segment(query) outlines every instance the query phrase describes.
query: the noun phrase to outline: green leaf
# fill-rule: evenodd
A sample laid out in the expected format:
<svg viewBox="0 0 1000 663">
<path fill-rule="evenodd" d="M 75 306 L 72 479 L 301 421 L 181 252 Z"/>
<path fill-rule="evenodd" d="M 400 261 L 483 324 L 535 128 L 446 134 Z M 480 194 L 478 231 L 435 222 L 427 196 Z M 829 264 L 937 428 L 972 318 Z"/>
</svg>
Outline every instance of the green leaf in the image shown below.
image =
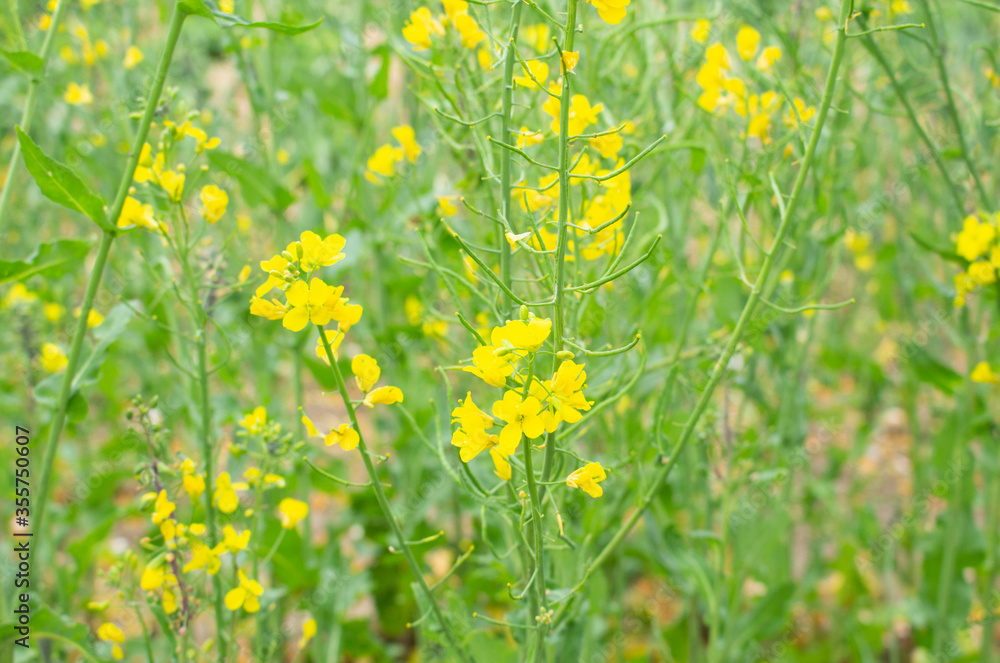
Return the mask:
<svg viewBox="0 0 1000 663">
<path fill-rule="evenodd" d="M 84 624 L 76 622 L 67 617 L 53 613 L 48 607 L 36 608 L 32 607 L 31 622 L 30 642 L 42 639 L 55 640 L 75 649 L 88 661 L 92 663 L 105 663 L 108 659 L 99 656 L 93 648 L 93 639 L 88 629 Z M 0 625 L 0 642 L 11 642 L 22 636 L 15 630 L 16 624 L 12 622 Z"/>
<path fill-rule="evenodd" d="M 322 178 L 309 158 L 303 161 L 303 167 L 305 171 L 305 178 L 306 182 L 313 194 L 317 207 L 322 209 L 329 205 L 331 200 L 323 185 Z"/>
<path fill-rule="evenodd" d="M 390 52 L 387 45 L 383 45 L 373 51 L 372 55 L 381 58 L 381 64 L 378 71 L 368 86 L 369 93 L 374 97 L 378 99 L 385 99 L 388 95 L 388 81 L 390 66 Z"/>
<path fill-rule="evenodd" d="M 24 156 L 25 165 L 45 196 L 51 200 L 71 210 L 79 212 L 89 217 L 101 228 L 109 229 L 104 210 L 104 202 L 102 198 L 91 191 L 89 187 L 69 168 L 45 155 L 27 134 L 17 126 L 16 130 Z"/>
<path fill-rule="evenodd" d="M 913 365 L 915 375 L 918 380 L 932 385 L 945 394 L 952 395 L 963 382 L 963 377 L 949 367 L 936 360 L 924 348 L 914 345 L 914 351 L 910 359 Z"/>
<path fill-rule="evenodd" d="M 322 23 L 323 19 L 321 18 L 313 23 L 299 26 L 293 26 L 281 23 L 271 22 L 254 22 L 238 16 L 221 11 L 213 3 L 206 0 L 185 0 L 178 5 L 181 10 L 189 15 L 196 15 L 211 19 L 219 26 L 225 28 L 236 26 L 252 28 L 266 29 L 281 34 L 292 36 L 298 35 L 314 29 Z"/>
<path fill-rule="evenodd" d="M 2 55 L 14 69 L 21 72 L 30 75 L 40 74 L 45 68 L 45 62 L 38 56 L 28 51 L 14 51 L 0 50 L 0 55 Z"/>
<path fill-rule="evenodd" d="M 0 285 L 11 282 L 23 280 L 35 275 L 39 275 L 50 279 L 60 277 L 76 266 L 80 264 L 88 252 L 90 244 L 86 241 L 76 240 L 55 240 L 57 241 L 41 244 L 27 259 L 20 261 L 0 261 Z"/>
<path fill-rule="evenodd" d="M 243 196 L 247 203 L 252 206 L 263 204 L 276 209 L 285 209 L 295 200 L 294 196 L 286 189 L 275 181 L 267 172 L 245 160 L 225 152 L 213 151 L 209 154 L 209 159 L 214 167 L 228 174 L 239 182 Z"/>
<path fill-rule="evenodd" d="M 938 248 L 940 241 L 927 237 L 910 228 L 907 232 L 914 241 L 923 248 L 936 254 L 947 260 L 961 265 L 964 267 L 968 265 L 968 261 L 952 251 Z"/>
</svg>

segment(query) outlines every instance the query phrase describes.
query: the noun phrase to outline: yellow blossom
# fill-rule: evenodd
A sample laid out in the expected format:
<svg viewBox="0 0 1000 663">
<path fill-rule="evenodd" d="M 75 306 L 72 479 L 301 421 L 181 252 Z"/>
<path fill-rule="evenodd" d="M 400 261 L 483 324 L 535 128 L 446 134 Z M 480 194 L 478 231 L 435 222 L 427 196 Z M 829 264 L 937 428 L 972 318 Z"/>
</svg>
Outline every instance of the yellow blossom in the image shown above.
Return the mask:
<svg viewBox="0 0 1000 663">
<path fill-rule="evenodd" d="M 309 508 L 307 503 L 291 498 L 285 498 L 279 504 L 279 515 L 282 527 L 286 529 L 292 529 L 302 520 L 308 515 Z"/>
<path fill-rule="evenodd" d="M 298 643 L 298 649 L 301 650 L 305 649 L 308 643 L 317 633 L 317 623 L 315 619 L 309 617 L 303 624 L 303 634 Z"/>
<path fill-rule="evenodd" d="M 690 32 L 691 39 L 699 43 L 705 43 L 710 35 L 711 29 L 711 22 L 706 19 L 698 19 L 694 24 Z"/>
<path fill-rule="evenodd" d="M 112 655 L 115 660 L 121 660 L 125 657 L 120 644 L 125 643 L 125 636 L 121 629 L 116 625 L 112 623 L 104 623 L 98 628 L 97 635 L 100 640 L 112 643 Z"/>
<path fill-rule="evenodd" d="M 232 525 L 226 525 L 223 529 L 223 534 L 224 538 L 221 544 L 225 549 L 234 554 L 246 548 L 249 542 L 251 534 L 250 530 L 246 530 L 238 534 Z"/>
<path fill-rule="evenodd" d="M 384 404 L 389 405 L 404 401 L 402 392 L 398 387 L 392 386 L 383 386 L 368 393 L 363 401 L 363 405 L 371 408 L 378 404 Z"/>
<path fill-rule="evenodd" d="M 64 94 L 64 99 L 68 104 L 75 105 L 87 105 L 93 102 L 93 96 L 87 84 L 81 86 L 74 82 L 70 82 Z"/>
<path fill-rule="evenodd" d="M 227 608 L 232 611 L 238 610 L 242 607 L 247 613 L 256 613 L 260 608 L 258 597 L 263 594 L 263 587 L 255 580 L 249 579 L 245 574 L 241 568 L 238 572 L 239 581 L 239 585 L 227 593 L 224 600 Z"/>
<path fill-rule="evenodd" d="M 225 213 L 229 200 L 228 194 L 220 188 L 214 185 L 207 185 L 201 189 L 200 196 L 202 204 L 202 214 L 209 223 L 216 223 Z"/>
<path fill-rule="evenodd" d="M 215 490 L 213 494 L 213 500 L 218 506 L 220 511 L 227 514 L 235 512 L 239 505 L 239 498 L 236 492 L 238 488 L 246 489 L 245 484 L 233 484 L 230 476 L 228 472 L 223 472 L 218 475 L 215 484 Z"/>
<path fill-rule="evenodd" d="M 997 375 L 991 368 L 988 362 L 983 361 L 977 364 L 970 376 L 973 382 L 989 384 L 1000 384 L 1000 375 Z"/>
<path fill-rule="evenodd" d="M 515 76 L 514 80 L 518 85 L 528 89 L 539 89 L 540 84 L 544 85 L 548 79 L 549 71 L 548 64 L 540 60 L 528 60 L 524 69 L 524 75 L 520 76 Z"/>
<path fill-rule="evenodd" d="M 756 54 L 758 50 L 761 36 L 757 30 L 749 26 L 743 26 L 738 32 L 736 37 L 737 47 L 737 52 L 743 60 L 748 61 L 752 59 Z"/>
<path fill-rule="evenodd" d="M 625 17 L 627 12 L 626 7 L 630 5 L 630 0 L 588 0 L 598 11 L 602 20 L 609 24 L 615 25 L 620 24 Z"/>
<path fill-rule="evenodd" d="M 123 65 L 126 70 L 131 70 L 144 60 L 144 56 L 141 50 L 137 47 L 133 45 L 128 48 L 123 61 Z"/>
<path fill-rule="evenodd" d="M 154 510 L 152 517 L 152 521 L 154 525 L 159 525 L 165 520 L 169 518 L 174 511 L 176 507 L 175 503 L 170 502 L 165 490 L 159 490 L 155 501 Z"/>
<path fill-rule="evenodd" d="M 349 424 L 342 424 L 336 428 L 331 428 L 329 434 L 326 435 L 324 439 L 326 446 L 330 446 L 335 443 L 339 445 L 344 451 L 351 451 L 359 445 L 360 438 L 356 430 L 352 429 Z"/>
<path fill-rule="evenodd" d="M 504 395 L 503 399 L 495 402 L 492 409 L 493 415 L 506 423 L 499 436 L 499 442 L 502 447 L 509 448 L 518 444 L 522 433 L 530 439 L 535 439 L 542 435 L 545 429 L 541 403 L 535 398 L 531 396 L 523 399 L 520 394 L 509 389 Z"/>
<path fill-rule="evenodd" d="M 393 136 L 400 144 L 407 159 L 411 163 L 415 163 L 422 152 L 420 145 L 415 141 L 415 133 L 412 127 L 408 125 L 401 125 L 393 128 L 391 132 Z"/>
<path fill-rule="evenodd" d="M 47 342 L 42 345 L 40 358 L 39 360 L 42 367 L 46 372 L 53 373 L 58 373 L 64 371 L 68 363 L 67 357 L 55 343 Z"/>
<path fill-rule="evenodd" d="M 158 226 L 154 218 L 154 214 L 152 206 L 148 204 L 143 204 L 135 198 L 131 196 L 127 196 L 123 205 L 121 214 L 117 221 L 118 228 L 128 228 L 134 226 L 138 226 L 153 230 L 157 230 Z"/>
<path fill-rule="evenodd" d="M 179 202 L 183 196 L 184 184 L 186 177 L 183 173 L 180 173 L 173 170 L 167 170 L 160 174 L 159 181 L 160 186 L 165 190 L 173 202 Z"/>
<path fill-rule="evenodd" d="M 600 463 L 587 463 L 584 467 L 576 470 L 567 478 L 566 482 L 568 486 L 575 488 L 579 488 L 589 495 L 594 498 L 600 497 L 603 493 L 603 489 L 598 484 L 606 478 L 606 472 Z"/>
<path fill-rule="evenodd" d="M 410 18 L 402 31 L 403 38 L 413 45 L 415 50 L 425 50 L 430 48 L 432 44 L 431 37 L 444 35 L 444 29 L 427 7 L 420 7 L 411 13 Z"/>
</svg>

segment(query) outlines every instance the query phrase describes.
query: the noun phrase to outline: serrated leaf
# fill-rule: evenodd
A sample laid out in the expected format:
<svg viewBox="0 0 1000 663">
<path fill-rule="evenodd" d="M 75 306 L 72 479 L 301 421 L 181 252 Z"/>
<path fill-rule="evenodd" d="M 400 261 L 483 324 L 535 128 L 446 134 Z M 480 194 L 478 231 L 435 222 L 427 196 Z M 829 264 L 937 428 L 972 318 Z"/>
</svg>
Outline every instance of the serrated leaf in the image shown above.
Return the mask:
<svg viewBox="0 0 1000 663">
<path fill-rule="evenodd" d="M 209 155 L 209 159 L 214 167 L 228 174 L 240 183 L 241 191 L 246 202 L 252 206 L 261 204 L 265 204 L 271 208 L 282 209 L 286 208 L 296 199 L 289 191 L 279 184 L 265 171 L 247 161 L 225 152 L 213 151 Z"/>
<path fill-rule="evenodd" d="M 311 24 L 295 26 L 274 22 L 256 22 L 219 10 L 214 3 L 204 0 L 185 0 L 178 5 L 181 10 L 189 15 L 195 15 L 212 19 L 219 26 L 225 28 L 236 26 L 251 28 L 266 29 L 283 35 L 294 36 L 314 29 L 322 23 L 323 17 Z"/>
<path fill-rule="evenodd" d="M 44 276 L 48 278 L 58 278 L 65 274 L 68 270 L 82 261 L 88 252 L 90 244 L 86 241 L 76 240 L 57 240 L 53 242 L 41 244 L 29 257 L 22 261 L 0 261 L 0 285 L 11 282 L 23 280 L 36 275 Z"/>
<path fill-rule="evenodd" d="M 41 639 L 58 641 L 76 650 L 88 661 L 92 663 L 104 663 L 108 660 L 98 655 L 93 646 L 93 639 L 88 629 L 84 624 L 74 621 L 67 617 L 53 613 L 49 607 L 33 608 L 31 616 L 31 629 L 29 642 Z M 14 623 L 7 623 L 0 626 L 0 642 L 10 642 L 22 636 L 16 632 Z"/>
<path fill-rule="evenodd" d="M 104 210 L 104 200 L 92 191 L 71 169 L 47 156 L 21 128 L 16 128 L 27 169 L 34 179 L 45 196 L 51 200 L 71 210 L 84 214 L 90 218 L 101 228 L 108 228 Z"/>
<path fill-rule="evenodd" d="M 28 51 L 14 51 L 0 50 L 0 53 L 14 69 L 23 73 L 30 75 L 39 74 L 45 69 L 45 62 L 38 56 Z"/>
</svg>

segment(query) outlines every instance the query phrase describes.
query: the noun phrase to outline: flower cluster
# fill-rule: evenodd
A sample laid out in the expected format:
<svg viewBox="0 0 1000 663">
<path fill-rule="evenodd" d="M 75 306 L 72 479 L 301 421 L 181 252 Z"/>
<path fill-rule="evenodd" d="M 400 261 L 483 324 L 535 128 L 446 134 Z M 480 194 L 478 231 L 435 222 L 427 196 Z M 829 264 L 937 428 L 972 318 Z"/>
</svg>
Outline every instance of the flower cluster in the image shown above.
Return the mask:
<svg viewBox="0 0 1000 663">
<path fill-rule="evenodd" d="M 381 145 L 367 161 L 366 179 L 375 184 L 379 184 L 396 174 L 397 167 L 404 159 L 411 164 L 416 163 L 423 150 L 416 140 L 414 129 L 408 125 L 401 125 L 392 129 L 391 133 L 398 143 L 398 148 L 389 143 Z"/>
<path fill-rule="evenodd" d="M 478 377 L 491 386 L 504 389 L 503 397 L 492 404 L 492 416 L 478 407 L 469 392 L 463 402 L 452 411 L 452 420 L 459 425 L 453 433 L 451 444 L 458 448 L 461 460 L 467 463 L 484 451 L 489 451 L 497 476 L 506 481 L 511 480 L 512 470 L 510 459 L 517 451 L 522 439 L 535 440 L 547 432 L 554 433 L 561 423 L 577 423 L 592 405 L 584 396 L 586 374 L 584 365 L 575 363 L 568 352 L 557 355 L 560 361 L 551 379 L 543 380 L 535 372 L 536 360 L 551 331 L 552 321 L 527 314 L 522 320 L 514 320 L 493 329 L 489 336 L 490 343 L 473 350 L 472 365 L 462 369 Z M 575 471 L 567 480 L 567 485 L 582 488 L 596 498 L 602 493 L 596 484 L 606 476 L 598 463 L 590 463 L 585 468 Z M 495 427 L 500 427 L 499 433 L 490 432 Z"/>
<path fill-rule="evenodd" d="M 969 216 L 964 220 L 963 229 L 954 238 L 957 254 L 970 263 L 965 271 L 955 276 L 956 296 L 954 302 L 957 307 L 965 306 L 967 295 L 978 287 L 990 285 L 996 282 L 1000 268 L 1000 233 L 998 229 L 1000 214 L 995 214 L 991 217 Z"/>
<path fill-rule="evenodd" d="M 468 3 L 463 0 L 442 0 L 444 14 L 435 15 L 428 6 L 422 6 L 412 12 L 408 21 L 402 31 L 403 37 L 418 51 L 431 49 L 434 38 L 445 37 L 446 27 L 451 26 L 459 35 L 464 48 L 473 49 L 485 39 L 486 35 L 469 12 Z"/>
<path fill-rule="evenodd" d="M 768 90 L 758 93 L 751 93 L 743 79 L 732 73 L 733 61 L 723 43 L 717 42 L 706 48 L 704 61 L 696 76 L 696 81 L 702 90 L 697 104 L 707 112 L 723 115 L 730 109 L 747 122 L 745 133 L 747 139 L 755 138 L 765 145 L 771 142 L 772 117 L 784 106 L 784 99 L 776 91 Z M 740 59 L 746 63 L 756 59 L 755 67 L 762 72 L 769 72 L 782 57 L 782 50 L 777 45 L 760 48 L 761 34 L 751 26 L 743 26 L 736 36 L 736 48 Z M 815 107 L 807 105 L 805 101 L 797 97 L 792 99 L 783 117 L 784 123 L 791 128 L 810 121 L 816 113 Z M 693 40 L 701 42 L 706 41 L 712 25 L 705 20 L 696 22 L 691 34 Z"/>
<path fill-rule="evenodd" d="M 260 263 L 261 269 L 268 274 L 267 280 L 258 288 L 250 306 L 251 314 L 274 320 L 281 320 L 284 327 L 297 333 L 311 323 L 321 328 L 316 350 L 318 357 L 329 364 L 326 349 L 327 343 L 335 357 L 347 331 L 361 320 L 363 306 L 349 303 L 349 299 L 342 296 L 344 286 L 330 286 L 314 274 L 319 268 L 332 265 L 346 257 L 341 251 L 346 243 L 342 236 L 335 234 L 323 238 L 310 231 L 305 231 L 280 254 Z M 392 404 L 404 401 L 402 391 L 396 386 L 375 387 L 382 373 L 375 359 L 360 353 L 352 359 L 351 367 L 358 387 L 365 395 L 360 404 L 372 408 L 377 404 Z M 324 437 L 327 446 L 337 443 L 346 451 L 355 448 L 360 440 L 358 433 L 347 424 L 331 427 L 328 435 L 320 435 L 311 419 L 304 415 L 302 421 L 310 436 Z M 286 303 L 273 298 L 269 301 L 261 298 L 274 289 L 284 291 Z M 335 321 L 338 327 L 327 331 L 324 326 Z M 256 420 L 244 422 L 248 427 L 259 425 Z"/>
<path fill-rule="evenodd" d="M 139 160 L 134 176 L 134 182 L 146 185 L 154 185 L 161 190 L 171 204 L 180 204 L 184 197 L 187 166 L 183 163 L 174 163 L 178 146 L 186 139 L 193 140 L 195 157 L 219 146 L 220 138 L 209 137 L 205 130 L 195 125 L 189 119 L 179 124 L 166 119 L 156 153 L 150 143 L 145 143 L 140 153 Z M 121 228 L 142 227 L 166 234 L 167 230 L 165 224 L 155 218 L 153 206 L 129 195 L 125 200 L 117 225 Z M 215 185 L 209 184 L 200 189 L 201 214 L 208 223 L 215 223 L 220 220 L 227 210 L 229 199 L 227 192 Z M 207 171 L 208 166 L 204 165 L 201 171 Z"/>
</svg>

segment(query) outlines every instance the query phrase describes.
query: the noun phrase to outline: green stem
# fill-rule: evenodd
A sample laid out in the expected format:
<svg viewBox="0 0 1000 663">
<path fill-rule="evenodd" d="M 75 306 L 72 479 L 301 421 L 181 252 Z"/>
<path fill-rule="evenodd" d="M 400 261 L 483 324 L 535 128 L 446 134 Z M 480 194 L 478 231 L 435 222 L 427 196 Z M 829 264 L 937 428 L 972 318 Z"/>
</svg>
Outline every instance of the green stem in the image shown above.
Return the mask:
<svg viewBox="0 0 1000 663">
<path fill-rule="evenodd" d="M 853 0 L 842 0 L 842 4 L 834 49 L 815 126 L 794 185 L 785 213 L 775 235 L 771 249 L 766 256 L 760 272 L 746 304 L 721 356 L 715 364 L 710 377 L 680 435 L 669 457 L 657 472 L 643 496 L 639 505 L 587 567 L 583 576 L 571 593 L 578 591 L 629 533 L 658 493 L 696 429 L 701 417 L 707 408 L 715 390 L 726 374 L 729 363 L 736 350 L 761 298 L 762 290 L 784 245 L 784 240 L 790 228 L 792 219 L 797 209 L 801 196 L 832 101 L 838 73 L 843 57 L 846 38 L 846 25 L 851 12 Z M 560 617 L 570 603 L 567 599 L 560 609 Z"/>
<path fill-rule="evenodd" d="M 940 151 L 933 143 L 921 124 L 904 88 L 897 78 L 895 71 L 870 34 L 861 38 L 865 46 L 884 70 L 897 96 L 903 105 L 910 120 L 919 137 L 931 154 L 961 215 L 965 215 L 965 204 L 957 186 L 948 171 Z"/>
<path fill-rule="evenodd" d="M 556 266 L 556 276 L 554 288 L 553 361 L 553 373 L 558 367 L 557 353 L 563 349 L 565 336 L 565 318 L 564 301 L 566 288 L 565 271 L 568 228 L 569 223 L 570 185 L 569 173 L 571 168 L 569 145 L 569 113 L 572 95 L 571 88 L 572 72 L 566 71 L 564 63 L 559 61 L 563 74 L 560 107 L 559 155 L 558 170 L 560 194 L 558 213 L 558 230 L 555 262 Z M 577 9 L 578 0 L 568 0 L 567 18 L 564 28 L 564 42 L 561 51 L 572 51 L 574 47 Z M 546 444 L 542 472 L 542 482 L 549 482 L 555 458 L 555 434 L 548 434 Z"/>
<path fill-rule="evenodd" d="M 446 639 L 461 661 L 473 661 L 465 647 L 460 643 L 427 584 L 422 571 L 407 542 L 385 494 L 363 437 L 354 406 L 338 363 L 322 325 L 316 325 L 333 375 L 337 383 L 338 389 L 352 425 L 359 438 L 358 450 L 362 458 L 378 503 L 417 582 L 418 586 L 428 602 L 431 610 Z"/>
<path fill-rule="evenodd" d="M 513 75 L 516 58 L 514 51 L 518 34 L 523 4 L 519 0 L 515 0 L 512 11 L 508 42 L 505 53 L 502 100 L 501 139 L 502 143 L 510 143 L 513 99 Z M 509 150 L 501 148 L 500 156 L 502 217 L 512 232 L 516 232 L 512 220 L 512 165 L 513 155 Z M 501 278 L 509 290 L 512 285 L 511 259 L 512 253 L 510 245 L 505 239 L 503 227 L 498 227 L 500 253 Z M 509 316 L 515 303 L 506 297 L 506 305 L 501 308 Z"/>
<path fill-rule="evenodd" d="M 54 44 L 55 36 L 58 32 L 70 0 L 60 0 L 52 16 L 51 22 L 39 54 L 43 64 L 42 70 L 32 77 L 30 81 L 26 100 L 19 126 L 26 133 L 30 133 L 30 128 L 33 118 L 39 90 L 46 76 L 47 65 Z M 20 157 L 20 141 L 15 141 L 8 167 L 6 173 L 6 179 L 0 199 L 0 237 L 4 237 L 5 219 L 5 213 L 14 188 L 14 182 Z M 15 16 L 15 23 L 20 19 Z"/>
<path fill-rule="evenodd" d="M 932 14 L 929 0 L 922 0 L 923 5 L 926 16 L 926 24 L 930 34 L 933 47 L 932 54 L 935 60 L 939 76 L 944 91 L 949 112 L 956 130 L 959 146 L 964 160 L 976 185 L 982 203 L 992 210 L 992 201 L 983 184 L 973 161 L 963 129 L 950 83 L 950 78 L 944 58 L 944 47 L 940 39 Z"/>
</svg>

